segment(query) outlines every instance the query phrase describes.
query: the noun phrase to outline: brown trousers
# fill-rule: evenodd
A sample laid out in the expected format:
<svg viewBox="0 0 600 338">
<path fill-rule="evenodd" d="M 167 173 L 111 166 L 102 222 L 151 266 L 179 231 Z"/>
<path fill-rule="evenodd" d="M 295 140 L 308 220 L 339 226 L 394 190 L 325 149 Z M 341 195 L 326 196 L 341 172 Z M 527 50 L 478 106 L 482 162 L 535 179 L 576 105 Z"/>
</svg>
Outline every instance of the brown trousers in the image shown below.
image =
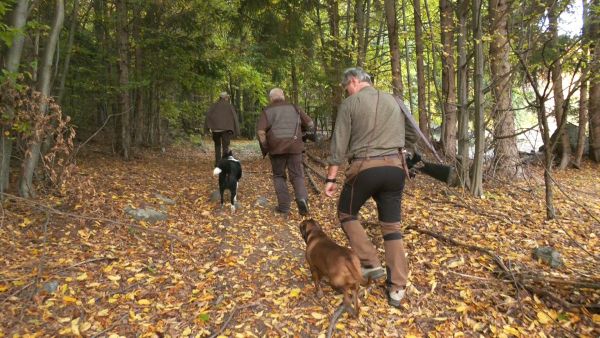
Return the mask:
<svg viewBox="0 0 600 338">
<path fill-rule="evenodd" d="M 347 170 L 347 176 L 338 205 L 338 217 L 352 247 L 359 257 L 364 267 L 375 267 L 381 265 L 375 248 L 358 219 L 359 210 L 369 198 L 373 198 L 377 205 L 379 221 L 384 242 L 385 258 L 387 270 L 387 285 L 393 291 L 404 288 L 407 282 L 408 272 L 408 263 L 402 239 L 401 226 L 401 200 L 405 178 L 405 173 L 400 159 L 396 157 L 387 159 L 354 161 Z"/>
<path fill-rule="evenodd" d="M 230 131 L 220 131 L 218 132 L 212 132 L 212 137 L 214 142 L 215 154 L 215 167 L 223 156 L 229 152 L 230 141 L 232 137 L 233 133 Z"/>
<path fill-rule="evenodd" d="M 278 202 L 278 209 L 283 212 L 289 212 L 291 203 L 290 195 L 288 190 L 286 170 L 295 193 L 296 200 L 303 199 L 307 200 L 308 194 L 305 184 L 304 177 L 304 171 L 302 161 L 302 153 L 297 154 L 290 154 L 270 155 L 273 175 L 273 181 Z"/>
</svg>

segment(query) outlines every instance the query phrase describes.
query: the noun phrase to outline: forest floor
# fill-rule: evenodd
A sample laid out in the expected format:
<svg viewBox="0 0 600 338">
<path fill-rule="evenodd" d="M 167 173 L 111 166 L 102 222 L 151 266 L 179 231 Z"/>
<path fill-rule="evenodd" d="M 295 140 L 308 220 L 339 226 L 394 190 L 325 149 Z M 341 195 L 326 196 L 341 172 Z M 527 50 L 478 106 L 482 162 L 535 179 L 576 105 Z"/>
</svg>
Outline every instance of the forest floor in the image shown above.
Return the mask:
<svg viewBox="0 0 600 338">
<path fill-rule="evenodd" d="M 210 194 L 217 190 L 217 178 L 212 176 L 212 151 L 189 146 L 168 148 L 165 152 L 142 151 L 127 163 L 99 148 L 90 147 L 79 157 L 77 170 L 61 193 L 29 201 L 10 196 L 2 203 L 0 231 L 0 336 L 179 336 L 225 336 L 229 337 L 282 336 L 316 337 L 326 335 L 331 315 L 342 298 L 326 285 L 323 298 L 317 298 L 304 255 L 305 245 L 297 229 L 301 219 L 294 206 L 287 220 L 271 211 L 276 204 L 268 159 L 262 159 L 254 141 L 234 142 L 232 148 L 243 163 L 244 175 L 239 186 L 240 209 L 234 214 L 210 201 Z M 360 290 L 361 315 L 356 319 L 344 314 L 335 327 L 336 337 L 483 336 L 516 337 L 545 336 L 600 337 L 600 314 L 579 305 L 600 304 L 600 167 L 586 162 L 583 168 L 553 174 L 561 189 L 554 189 L 557 220 L 545 221 L 544 187 L 540 167 L 530 166 L 528 178 L 517 183 L 485 182 L 485 199 L 475 199 L 457 188 L 450 188 L 421 174 L 407 184 L 403 205 L 405 241 L 411 271 L 407 296 L 399 310 L 389 307 L 385 299 L 383 281 Z M 311 215 L 337 243 L 348 244 L 336 220 L 336 200 L 310 193 Z M 152 206 L 169 214 L 168 220 L 152 223 L 133 220 L 123 211 L 128 207 Z M 532 258 L 533 248 L 550 245 L 561 253 L 565 266 L 556 270 Z M 373 201 L 368 202 L 360 215 L 383 258 L 383 248 Z M 461 243 L 488 249 L 487 253 L 440 240 L 422 230 L 445 236 Z M 494 255 L 511 271 L 502 276 Z M 157 193 L 174 200 L 175 204 L 166 203 Z"/>
</svg>

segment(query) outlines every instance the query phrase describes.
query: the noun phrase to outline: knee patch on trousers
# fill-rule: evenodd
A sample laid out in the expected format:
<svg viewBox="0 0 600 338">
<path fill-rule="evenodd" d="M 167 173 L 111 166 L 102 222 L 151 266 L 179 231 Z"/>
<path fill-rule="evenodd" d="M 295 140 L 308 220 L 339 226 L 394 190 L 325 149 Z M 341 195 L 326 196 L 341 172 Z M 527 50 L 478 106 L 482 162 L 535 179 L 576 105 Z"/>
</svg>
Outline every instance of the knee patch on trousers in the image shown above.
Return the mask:
<svg viewBox="0 0 600 338">
<path fill-rule="evenodd" d="M 384 242 L 385 241 L 399 240 L 403 238 L 402 232 L 401 231 L 401 227 L 399 222 L 389 223 L 385 222 L 381 222 L 381 227 Z"/>
</svg>

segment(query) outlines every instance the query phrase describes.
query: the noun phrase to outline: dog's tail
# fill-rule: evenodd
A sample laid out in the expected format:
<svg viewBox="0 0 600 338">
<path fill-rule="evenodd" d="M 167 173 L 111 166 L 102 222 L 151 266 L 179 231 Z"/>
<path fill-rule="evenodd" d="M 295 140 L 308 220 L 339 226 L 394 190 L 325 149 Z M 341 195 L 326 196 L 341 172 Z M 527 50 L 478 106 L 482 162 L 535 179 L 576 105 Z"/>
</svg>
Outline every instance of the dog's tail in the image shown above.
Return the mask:
<svg viewBox="0 0 600 338">
<path fill-rule="evenodd" d="M 216 167 L 213 171 L 213 176 L 217 176 L 218 175 L 222 172 L 222 169 L 218 167 Z"/>
</svg>

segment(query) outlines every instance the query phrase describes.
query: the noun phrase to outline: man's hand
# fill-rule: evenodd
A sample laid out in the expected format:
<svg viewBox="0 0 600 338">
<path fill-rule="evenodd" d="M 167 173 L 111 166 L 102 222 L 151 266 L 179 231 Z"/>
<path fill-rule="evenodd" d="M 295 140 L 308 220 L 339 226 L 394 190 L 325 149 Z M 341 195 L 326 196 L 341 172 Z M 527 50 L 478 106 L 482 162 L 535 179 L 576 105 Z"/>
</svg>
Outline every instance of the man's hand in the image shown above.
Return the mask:
<svg viewBox="0 0 600 338">
<path fill-rule="evenodd" d="M 329 182 L 325 184 L 325 189 L 324 191 L 327 197 L 333 197 L 337 187 L 337 184 L 335 183 Z"/>
</svg>

